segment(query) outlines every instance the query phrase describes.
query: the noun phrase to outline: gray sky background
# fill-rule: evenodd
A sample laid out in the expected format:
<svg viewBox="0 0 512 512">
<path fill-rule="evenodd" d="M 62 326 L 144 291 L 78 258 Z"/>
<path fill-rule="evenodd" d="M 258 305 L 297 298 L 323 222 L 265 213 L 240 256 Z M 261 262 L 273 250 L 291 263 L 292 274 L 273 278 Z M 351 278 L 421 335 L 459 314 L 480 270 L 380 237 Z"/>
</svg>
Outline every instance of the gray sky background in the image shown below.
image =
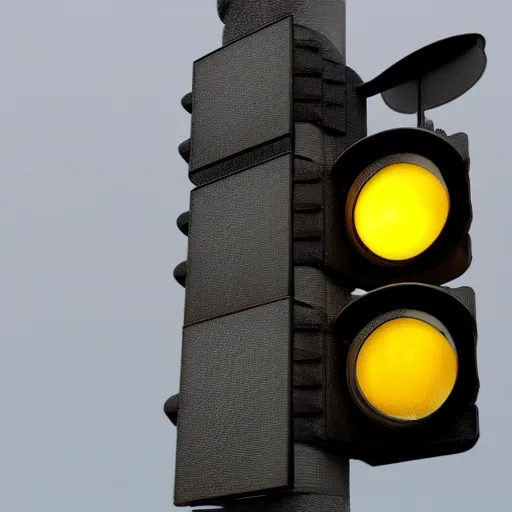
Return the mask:
<svg viewBox="0 0 512 512">
<path fill-rule="evenodd" d="M 215 0 L 2 0 L 0 10 L 0 510 L 7 512 L 162 512 L 173 508 L 175 430 L 161 411 L 165 399 L 178 390 L 184 292 L 172 279 L 173 267 L 185 258 L 186 239 L 175 227 L 175 218 L 188 208 L 190 188 L 186 165 L 175 148 L 189 135 L 190 117 L 180 106 L 181 97 L 191 89 L 193 61 L 220 46 L 222 25 L 216 14 Z M 465 454 L 374 469 L 359 462 L 352 463 L 352 510 L 406 512 L 510 510 L 512 502 L 510 491 L 512 348 L 509 342 L 512 234 L 510 92 L 511 7 L 503 0 L 432 0 L 425 2 L 406 0 L 348 0 L 347 61 L 366 81 L 406 54 L 437 39 L 464 32 L 481 32 L 487 38 L 488 70 L 479 84 L 459 100 L 429 113 L 437 126 L 449 132 L 465 131 L 471 136 L 474 263 L 458 283 L 472 285 L 478 294 L 481 438 L 476 448 Z M 369 102 L 369 132 L 414 123 L 414 117 L 393 114 L 378 97 Z"/>
</svg>

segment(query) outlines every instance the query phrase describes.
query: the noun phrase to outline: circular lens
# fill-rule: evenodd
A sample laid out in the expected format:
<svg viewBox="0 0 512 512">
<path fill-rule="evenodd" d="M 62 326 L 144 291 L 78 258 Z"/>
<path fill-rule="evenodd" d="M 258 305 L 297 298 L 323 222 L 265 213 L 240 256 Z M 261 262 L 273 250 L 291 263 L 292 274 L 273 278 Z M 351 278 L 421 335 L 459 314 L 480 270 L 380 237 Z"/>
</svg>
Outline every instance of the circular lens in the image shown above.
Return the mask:
<svg viewBox="0 0 512 512">
<path fill-rule="evenodd" d="M 386 166 L 371 177 L 361 190 L 356 200 L 354 210 L 354 221 L 355 229 L 360 239 L 367 248 L 376 255 L 384 259 L 397 261 L 410 259 L 424 252 L 438 237 L 447 221 L 449 210 L 449 194 L 442 180 L 429 170 L 419 165 L 403 162 Z"/>
<path fill-rule="evenodd" d="M 387 417 L 404 421 L 423 419 L 438 410 L 447 399 L 454 388 L 458 366 L 456 351 L 452 343 L 435 327 L 426 321 L 406 317 L 391 320 L 384 323 L 371 332 L 362 345 L 357 355 L 355 363 L 355 375 L 357 386 L 365 400 L 378 412 Z"/>
</svg>

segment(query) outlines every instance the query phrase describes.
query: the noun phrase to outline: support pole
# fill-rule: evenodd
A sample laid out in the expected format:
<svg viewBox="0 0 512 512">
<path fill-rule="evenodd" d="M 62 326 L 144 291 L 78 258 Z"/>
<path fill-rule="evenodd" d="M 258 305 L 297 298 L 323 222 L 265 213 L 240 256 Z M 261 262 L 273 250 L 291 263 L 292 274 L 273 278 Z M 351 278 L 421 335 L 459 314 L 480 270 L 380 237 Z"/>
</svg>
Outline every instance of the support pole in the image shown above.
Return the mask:
<svg viewBox="0 0 512 512">
<path fill-rule="evenodd" d="M 225 25 L 223 33 L 223 46 L 283 17 L 293 15 L 295 24 L 315 31 L 328 40 L 336 54 L 336 60 L 341 63 L 345 63 L 345 0 L 218 0 L 218 15 Z M 299 465 L 296 458 L 295 482 L 302 489 L 310 488 L 312 492 L 282 492 L 267 496 L 240 499 L 221 504 L 226 512 L 349 512 L 349 459 L 335 461 L 326 453 L 318 449 L 308 464 L 301 463 L 307 470 L 297 470 Z M 326 140 L 322 146 L 324 154 L 319 153 L 319 161 L 330 162 L 336 150 L 325 134 Z M 301 459 L 301 445 L 295 445 L 295 457 Z M 321 494 L 321 488 L 326 494 Z"/>
<path fill-rule="evenodd" d="M 307 27 L 321 34 L 331 42 L 345 61 L 345 37 L 346 31 L 345 0 L 218 0 L 218 13 L 225 25 L 223 37 L 223 45 L 227 43 L 287 15 L 293 15 L 295 24 Z"/>
</svg>

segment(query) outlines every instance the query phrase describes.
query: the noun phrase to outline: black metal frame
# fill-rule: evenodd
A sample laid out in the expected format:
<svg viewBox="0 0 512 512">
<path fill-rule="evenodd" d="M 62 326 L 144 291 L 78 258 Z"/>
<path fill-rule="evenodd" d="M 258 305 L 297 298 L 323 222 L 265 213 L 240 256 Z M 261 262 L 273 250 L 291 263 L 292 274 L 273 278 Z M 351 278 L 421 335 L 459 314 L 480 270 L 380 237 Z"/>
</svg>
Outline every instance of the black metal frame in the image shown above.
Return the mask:
<svg viewBox="0 0 512 512">
<path fill-rule="evenodd" d="M 355 271 L 353 277 L 367 280 L 361 287 L 370 289 L 386 282 L 420 281 L 432 284 L 441 284 L 459 276 L 469 267 L 470 255 L 465 263 L 458 260 L 448 272 L 442 275 L 442 281 L 419 276 L 438 265 L 441 260 L 448 257 L 460 243 L 462 238 L 467 235 L 472 219 L 472 213 L 468 171 L 468 163 L 457 149 L 444 137 L 427 129 L 417 128 L 399 128 L 378 133 L 357 142 L 348 149 L 336 160 L 331 173 L 337 196 L 339 215 L 346 221 L 341 225 L 340 239 L 347 242 Z M 353 210 L 357 196 L 363 185 L 383 167 L 375 164 L 393 155 L 404 155 L 405 161 L 415 160 L 407 155 L 418 155 L 432 162 L 439 171 L 450 196 L 450 209 L 448 218 L 442 231 L 434 243 L 417 257 L 401 261 L 391 261 L 377 256 L 365 249 L 356 232 L 353 220 Z M 371 284 L 373 275 L 380 278 L 372 288 Z M 365 172 L 365 180 L 359 179 Z M 371 172 L 366 172 L 371 167 Z"/>
</svg>

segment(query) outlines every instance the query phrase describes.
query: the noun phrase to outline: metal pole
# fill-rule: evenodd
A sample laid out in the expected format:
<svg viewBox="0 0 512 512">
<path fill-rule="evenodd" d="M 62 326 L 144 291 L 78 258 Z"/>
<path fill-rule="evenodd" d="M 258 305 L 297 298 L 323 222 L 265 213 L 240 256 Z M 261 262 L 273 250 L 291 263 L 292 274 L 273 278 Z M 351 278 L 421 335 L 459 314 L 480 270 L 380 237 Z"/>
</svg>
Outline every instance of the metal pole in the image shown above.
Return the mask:
<svg viewBox="0 0 512 512">
<path fill-rule="evenodd" d="M 425 119 L 424 102 L 424 96 L 423 77 L 419 76 L 417 80 L 418 92 L 418 99 L 417 122 L 417 128 L 421 128 L 425 127 L 426 117 Z"/>
<path fill-rule="evenodd" d="M 243 35 L 251 32 L 282 17 L 289 15 L 294 15 L 294 23 L 312 29 L 326 37 L 335 47 L 345 61 L 345 40 L 346 28 L 345 15 L 345 0 L 218 0 L 218 13 L 225 25 L 223 39 L 223 45 Z"/>
<path fill-rule="evenodd" d="M 283 492 L 270 495 L 236 500 L 221 504 L 226 512 L 349 512 L 349 460 L 333 457 L 322 451 L 296 442 L 295 449 L 296 466 L 295 483 L 302 489 L 312 489 L 309 493 Z M 315 31 L 328 41 L 338 62 L 345 63 L 345 0 L 218 0 L 218 14 L 225 25 L 223 33 L 223 46 L 278 19 L 293 14 L 295 25 L 299 25 Z M 339 149 L 338 142 L 325 133 L 318 155 L 319 161 L 329 165 Z"/>
</svg>

